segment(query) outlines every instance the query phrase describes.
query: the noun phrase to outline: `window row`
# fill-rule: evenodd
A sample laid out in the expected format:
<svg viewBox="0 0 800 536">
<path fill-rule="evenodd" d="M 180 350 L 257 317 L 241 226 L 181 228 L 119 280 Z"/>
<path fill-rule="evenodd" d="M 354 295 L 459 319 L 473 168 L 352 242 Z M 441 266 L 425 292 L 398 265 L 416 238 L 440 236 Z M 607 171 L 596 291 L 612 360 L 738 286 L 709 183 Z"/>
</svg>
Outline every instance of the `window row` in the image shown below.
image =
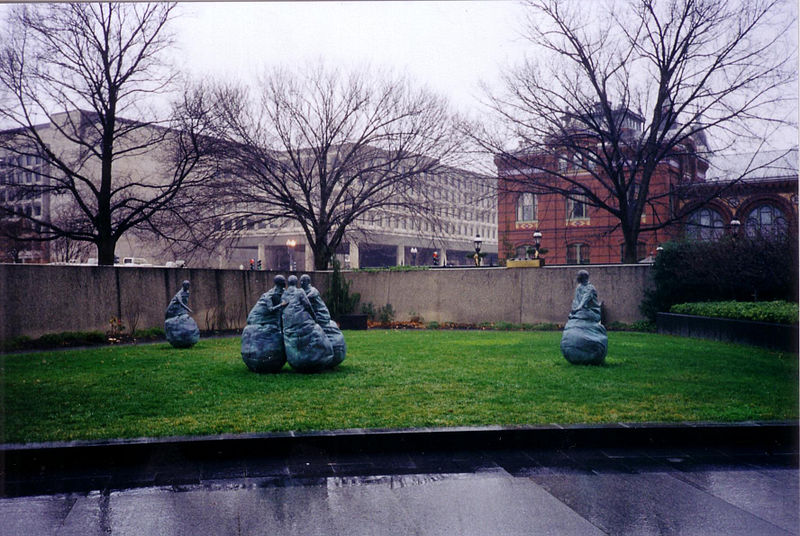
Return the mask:
<svg viewBox="0 0 800 536">
<path fill-rule="evenodd" d="M 8 202 L 37 200 L 41 201 L 42 193 L 32 190 L 34 189 L 23 191 L 18 191 L 14 189 L 0 189 L 0 202 L 4 203 Z"/>
<path fill-rule="evenodd" d="M 516 221 L 521 222 L 530 222 L 539 220 L 538 209 L 538 195 L 528 192 L 526 192 L 519 195 L 516 207 Z M 585 195 L 574 193 L 571 198 L 566 199 L 566 210 L 567 220 L 584 219 L 588 218 L 588 200 Z"/>
<path fill-rule="evenodd" d="M 0 175 L 0 185 L 7 184 L 11 185 L 16 184 L 38 184 L 42 182 L 42 176 L 36 173 L 25 171 L 20 171 L 16 172 L 11 172 Z"/>
<path fill-rule="evenodd" d="M 763 203 L 752 209 L 748 214 L 743 223 L 744 231 L 748 237 L 771 236 L 785 233 L 789 227 L 786 216 L 779 207 L 771 203 Z M 687 238 L 698 240 L 717 240 L 726 234 L 726 223 L 721 213 L 714 209 L 706 207 L 693 212 L 688 217 L 685 230 Z"/>
<path fill-rule="evenodd" d="M 567 246 L 566 263 L 569 264 L 590 264 L 590 245 L 583 243 L 572 243 Z M 535 247 L 533 244 L 523 244 L 515 248 L 515 258 L 520 259 L 525 259 L 531 256 Z"/>
</svg>

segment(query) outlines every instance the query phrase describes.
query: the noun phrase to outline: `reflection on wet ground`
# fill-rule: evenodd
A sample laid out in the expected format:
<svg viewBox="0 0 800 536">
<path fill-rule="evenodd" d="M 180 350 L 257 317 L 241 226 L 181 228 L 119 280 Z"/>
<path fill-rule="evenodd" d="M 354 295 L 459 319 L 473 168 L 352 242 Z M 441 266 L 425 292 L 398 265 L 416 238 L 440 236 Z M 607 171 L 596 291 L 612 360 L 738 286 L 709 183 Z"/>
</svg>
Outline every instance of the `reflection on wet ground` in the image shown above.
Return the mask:
<svg viewBox="0 0 800 536">
<path fill-rule="evenodd" d="M 6 483 L 5 498 L 0 500 L 0 534 L 348 534 L 504 534 L 636 534 L 701 534 L 752 535 L 799 534 L 797 452 L 766 452 L 750 449 L 515 449 L 486 451 L 329 455 L 319 452 L 296 453 L 288 458 L 252 457 L 191 463 L 180 459 L 101 474 L 63 473 Z"/>
</svg>

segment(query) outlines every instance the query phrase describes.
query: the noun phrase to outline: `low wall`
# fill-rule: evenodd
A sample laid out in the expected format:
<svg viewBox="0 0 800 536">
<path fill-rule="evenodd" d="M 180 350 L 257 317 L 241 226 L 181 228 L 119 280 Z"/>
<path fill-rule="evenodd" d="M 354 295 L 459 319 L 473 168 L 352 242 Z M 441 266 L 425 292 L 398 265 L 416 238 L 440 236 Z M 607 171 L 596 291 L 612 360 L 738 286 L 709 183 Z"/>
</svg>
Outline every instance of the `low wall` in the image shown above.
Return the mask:
<svg viewBox="0 0 800 536">
<path fill-rule="evenodd" d="M 639 308 L 649 281 L 649 265 L 598 265 L 585 267 L 563 266 L 539 268 L 451 268 L 440 268 L 423 271 L 395 272 L 391 271 L 350 273 L 351 291 L 361 292 L 361 303 L 372 302 L 376 308 L 390 303 L 396 313 L 396 320 L 406 320 L 413 314 L 419 315 L 426 321 L 472 323 L 504 321 L 514 323 L 565 323 L 576 285 L 575 278 L 579 268 L 586 268 L 604 306 L 606 323 L 617 321 L 629 323 L 644 319 Z"/>
<path fill-rule="evenodd" d="M 708 317 L 670 313 L 657 313 L 657 328 L 659 333 L 752 345 L 773 349 L 798 353 L 798 343 L 800 332 L 797 325 L 786 325 L 753 321 Z"/>
<path fill-rule="evenodd" d="M 185 278 L 191 281 L 190 307 L 201 330 L 242 329 L 248 312 L 260 295 L 271 287 L 275 272 L 259 271 L 0 264 L 0 341 L 24 335 L 33 338 L 49 333 L 68 331 L 107 331 L 111 317 L 120 318 L 127 328 L 163 327 L 164 309 Z M 516 323 L 565 322 L 575 286 L 576 267 L 548 267 L 536 269 L 475 268 L 471 269 L 438 269 L 404 272 L 346 272 L 352 290 L 361 293 L 361 303 L 372 302 L 376 308 L 391 302 L 398 320 L 406 320 L 413 314 L 421 316 L 427 321 L 470 323 L 506 321 Z M 648 282 L 649 267 L 641 265 L 588 266 L 604 305 L 607 324 L 614 321 L 631 322 L 642 319 L 638 307 Z M 312 272 L 312 283 L 322 291 L 327 288 L 330 272 Z"/>
</svg>

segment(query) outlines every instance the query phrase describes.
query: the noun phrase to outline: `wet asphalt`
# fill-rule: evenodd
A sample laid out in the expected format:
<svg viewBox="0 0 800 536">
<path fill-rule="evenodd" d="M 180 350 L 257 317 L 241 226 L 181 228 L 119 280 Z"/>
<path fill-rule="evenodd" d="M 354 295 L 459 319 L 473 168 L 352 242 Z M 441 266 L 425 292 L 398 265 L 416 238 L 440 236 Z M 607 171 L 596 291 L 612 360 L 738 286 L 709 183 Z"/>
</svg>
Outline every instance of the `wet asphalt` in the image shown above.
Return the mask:
<svg viewBox="0 0 800 536">
<path fill-rule="evenodd" d="M 282 435 L 87 444 L 10 445 L 0 450 L 4 460 L 0 492 L 0 535 L 186 534 L 318 535 L 603 535 L 769 535 L 800 534 L 797 422 L 763 427 L 753 424 L 639 428 L 632 432 L 626 427 L 515 429 L 475 429 L 377 432 L 361 431 L 313 435 Z"/>
</svg>

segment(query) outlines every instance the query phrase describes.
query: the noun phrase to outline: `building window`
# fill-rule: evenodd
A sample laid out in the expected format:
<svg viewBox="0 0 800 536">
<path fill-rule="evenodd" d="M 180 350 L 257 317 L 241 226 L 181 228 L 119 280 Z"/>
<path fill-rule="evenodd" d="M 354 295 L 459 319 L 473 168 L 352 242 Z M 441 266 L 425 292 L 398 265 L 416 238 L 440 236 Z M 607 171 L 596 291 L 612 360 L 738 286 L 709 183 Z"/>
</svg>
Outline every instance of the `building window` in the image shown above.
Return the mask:
<svg viewBox="0 0 800 536">
<path fill-rule="evenodd" d="M 776 206 L 770 203 L 766 203 L 758 206 L 749 213 L 745 222 L 745 230 L 748 236 L 753 238 L 761 236 L 775 236 L 785 233 L 787 229 L 787 221 L 782 211 Z"/>
<path fill-rule="evenodd" d="M 573 194 L 573 198 L 567 198 L 567 219 L 571 220 L 578 219 L 584 219 L 588 218 L 587 199 L 585 195 L 579 194 Z"/>
<path fill-rule="evenodd" d="M 687 221 L 686 230 L 686 237 L 694 240 L 711 241 L 720 239 L 724 233 L 724 222 L 721 214 L 715 210 L 708 208 L 705 208 L 692 212 Z"/>
<path fill-rule="evenodd" d="M 537 196 L 529 191 L 520 195 L 517 202 L 517 221 L 535 221 L 537 218 Z"/>
<path fill-rule="evenodd" d="M 587 244 L 581 243 L 569 244 L 567 250 L 567 264 L 590 264 L 590 246 Z"/>
<path fill-rule="evenodd" d="M 564 154 L 557 156 L 558 162 L 558 170 L 563 173 L 567 170 L 568 162 L 568 155 Z"/>
</svg>

